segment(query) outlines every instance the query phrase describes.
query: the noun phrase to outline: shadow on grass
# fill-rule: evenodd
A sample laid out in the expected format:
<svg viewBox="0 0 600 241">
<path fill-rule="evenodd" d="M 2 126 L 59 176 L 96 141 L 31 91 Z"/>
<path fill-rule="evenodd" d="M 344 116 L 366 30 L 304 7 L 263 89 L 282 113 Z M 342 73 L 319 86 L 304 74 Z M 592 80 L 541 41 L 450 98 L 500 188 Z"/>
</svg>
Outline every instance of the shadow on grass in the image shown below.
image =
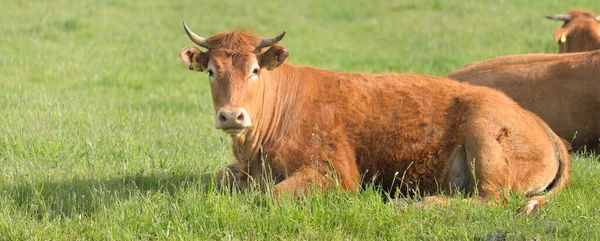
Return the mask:
<svg viewBox="0 0 600 241">
<path fill-rule="evenodd" d="M 207 193 L 217 188 L 213 173 L 207 174 L 177 173 L 171 172 L 169 173 L 133 174 L 120 176 L 110 179 L 89 179 L 77 178 L 55 182 L 51 181 L 41 182 L 23 182 L 17 185 L 11 185 L 0 186 L 0 192 L 5 200 L 12 203 L 20 211 L 37 218 L 52 218 L 67 217 L 88 216 L 117 202 L 122 202 L 130 199 L 159 193 L 174 196 L 182 192 L 194 192 Z"/>
</svg>

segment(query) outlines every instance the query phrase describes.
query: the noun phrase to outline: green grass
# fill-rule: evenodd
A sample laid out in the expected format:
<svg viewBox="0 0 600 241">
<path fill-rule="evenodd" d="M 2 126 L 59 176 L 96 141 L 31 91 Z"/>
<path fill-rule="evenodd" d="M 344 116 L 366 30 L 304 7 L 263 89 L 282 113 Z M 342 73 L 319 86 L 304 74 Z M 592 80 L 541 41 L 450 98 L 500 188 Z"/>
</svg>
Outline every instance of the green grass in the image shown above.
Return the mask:
<svg viewBox="0 0 600 241">
<path fill-rule="evenodd" d="M 188 71 L 178 58 L 178 51 L 191 43 L 182 30 L 181 21 L 185 20 L 195 32 L 207 37 L 224 29 L 245 28 L 266 37 L 275 36 L 285 29 L 289 32 L 281 43 L 290 50 L 289 62 L 342 71 L 385 72 L 410 72 L 434 75 L 443 75 L 471 62 L 509 54 L 557 51 L 551 31 L 561 24 L 544 19 L 543 15 L 563 12 L 578 6 L 600 13 L 596 0 L 573 1 L 386 1 L 382 0 L 338 1 L 317 0 L 264 2 L 255 0 L 237 1 L 63 1 L 3 1 L 0 11 L 0 158 L 0 239 L 11 240 L 45 239 L 140 240 L 282 239 L 320 240 L 345 239 L 363 240 L 384 239 L 551 239 L 600 240 L 600 165 L 597 158 L 573 155 L 572 183 L 540 213 L 529 217 L 520 217 L 515 214 L 524 197 L 514 196 L 504 208 L 459 203 L 432 209 L 399 208 L 386 204 L 375 190 L 370 189 L 360 193 L 315 194 L 303 199 L 277 202 L 254 192 L 227 194 L 216 191 L 211 182 L 217 169 L 233 161 L 228 136 L 213 129 L 213 109 L 206 75 Z"/>
</svg>

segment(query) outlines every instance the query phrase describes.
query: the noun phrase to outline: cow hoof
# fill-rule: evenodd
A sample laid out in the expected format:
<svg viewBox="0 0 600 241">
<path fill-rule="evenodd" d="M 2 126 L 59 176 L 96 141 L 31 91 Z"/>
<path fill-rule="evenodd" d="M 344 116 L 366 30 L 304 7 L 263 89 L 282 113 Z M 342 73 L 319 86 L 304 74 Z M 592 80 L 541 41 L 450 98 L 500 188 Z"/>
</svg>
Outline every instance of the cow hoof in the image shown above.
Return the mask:
<svg viewBox="0 0 600 241">
<path fill-rule="evenodd" d="M 520 217 L 521 216 L 524 216 L 529 215 L 538 211 L 539 211 L 541 205 L 539 200 L 535 200 L 535 199 L 533 200 L 529 200 L 524 207 L 523 206 L 519 212 Z"/>
<path fill-rule="evenodd" d="M 537 196 L 530 198 L 527 202 L 519 211 L 519 216 L 523 216 L 530 215 L 530 214 L 538 212 L 541 208 L 543 206 L 547 203 L 547 200 L 542 196 Z"/>
</svg>

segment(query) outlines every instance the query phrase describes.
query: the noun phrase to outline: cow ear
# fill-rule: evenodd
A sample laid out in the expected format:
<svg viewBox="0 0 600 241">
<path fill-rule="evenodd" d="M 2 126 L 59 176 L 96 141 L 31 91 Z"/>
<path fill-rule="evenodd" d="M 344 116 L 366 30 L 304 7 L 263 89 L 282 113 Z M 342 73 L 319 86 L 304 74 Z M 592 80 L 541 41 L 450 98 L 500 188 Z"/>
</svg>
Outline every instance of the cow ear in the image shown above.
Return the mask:
<svg viewBox="0 0 600 241">
<path fill-rule="evenodd" d="M 197 47 L 193 46 L 189 46 L 179 51 L 179 56 L 183 62 L 187 65 L 190 70 L 198 71 L 202 71 L 207 69 L 208 61 L 208 54 L 205 52 L 200 51 Z"/>
<path fill-rule="evenodd" d="M 569 30 L 567 29 L 561 28 L 557 28 L 555 29 L 554 30 L 554 39 L 556 43 L 562 43 L 566 42 L 566 37 L 569 33 Z"/>
<path fill-rule="evenodd" d="M 263 68 L 267 68 L 268 70 L 272 70 L 276 68 L 282 64 L 289 55 L 289 53 L 286 49 L 285 47 L 278 45 L 273 45 L 266 51 L 259 56 L 260 62 L 260 67 Z"/>
</svg>

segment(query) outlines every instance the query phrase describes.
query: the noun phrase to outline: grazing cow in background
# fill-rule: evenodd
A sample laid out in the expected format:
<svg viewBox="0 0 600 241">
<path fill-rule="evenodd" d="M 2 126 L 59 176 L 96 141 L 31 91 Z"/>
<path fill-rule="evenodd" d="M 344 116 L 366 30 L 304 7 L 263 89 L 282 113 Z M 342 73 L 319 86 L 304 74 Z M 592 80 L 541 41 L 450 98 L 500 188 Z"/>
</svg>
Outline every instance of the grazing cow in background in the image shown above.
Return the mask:
<svg viewBox="0 0 600 241">
<path fill-rule="evenodd" d="M 596 50 L 600 50 L 600 16 L 597 16 L 590 11 L 580 10 L 574 10 L 566 14 L 561 14 L 549 16 L 545 16 L 549 19 L 564 21 L 563 26 L 554 30 L 554 40 L 559 46 L 559 53 L 579 52 Z"/>
<path fill-rule="evenodd" d="M 574 150 L 581 150 L 584 146 L 600 154 L 600 51 L 587 52 L 566 54 L 532 54 L 505 56 L 481 62 L 471 63 L 460 69 L 447 75 L 446 77 L 471 84 L 490 87 L 500 90 L 517 102 L 520 106 L 533 112 L 545 121 L 552 129 L 558 135 L 571 143 Z"/>
<path fill-rule="evenodd" d="M 192 33 L 184 22 L 184 29 L 192 41 L 208 50 L 204 52 L 193 46 L 185 47 L 178 55 L 191 70 L 207 71 L 215 110 L 215 127 L 231 136 L 236 162 L 217 174 L 219 180 L 241 188 L 249 187 L 251 181 L 275 183 L 274 192 L 277 197 L 283 192 L 297 195 L 312 188 L 326 191 L 336 187 L 346 190 L 359 190 L 361 185 L 374 184 L 388 191 L 398 190 L 409 194 L 418 189 L 420 193 L 431 194 L 456 190 L 473 192 L 476 187 L 479 200 L 502 200 L 504 191 L 516 191 L 532 197 L 522 211 L 526 214 L 535 211 L 545 202 L 545 196 L 534 196 L 546 191 L 553 193 L 563 188 L 569 178 L 570 162 L 565 146 L 543 121 L 498 91 L 457 82 L 442 78 L 405 74 L 340 73 L 321 69 L 284 63 L 289 54 L 285 48 L 277 44 L 285 33 L 273 38 L 263 39 L 256 35 L 242 31 L 223 32 L 207 39 Z M 419 204 L 446 203 L 447 199 L 431 196 L 422 200 Z"/>
</svg>

